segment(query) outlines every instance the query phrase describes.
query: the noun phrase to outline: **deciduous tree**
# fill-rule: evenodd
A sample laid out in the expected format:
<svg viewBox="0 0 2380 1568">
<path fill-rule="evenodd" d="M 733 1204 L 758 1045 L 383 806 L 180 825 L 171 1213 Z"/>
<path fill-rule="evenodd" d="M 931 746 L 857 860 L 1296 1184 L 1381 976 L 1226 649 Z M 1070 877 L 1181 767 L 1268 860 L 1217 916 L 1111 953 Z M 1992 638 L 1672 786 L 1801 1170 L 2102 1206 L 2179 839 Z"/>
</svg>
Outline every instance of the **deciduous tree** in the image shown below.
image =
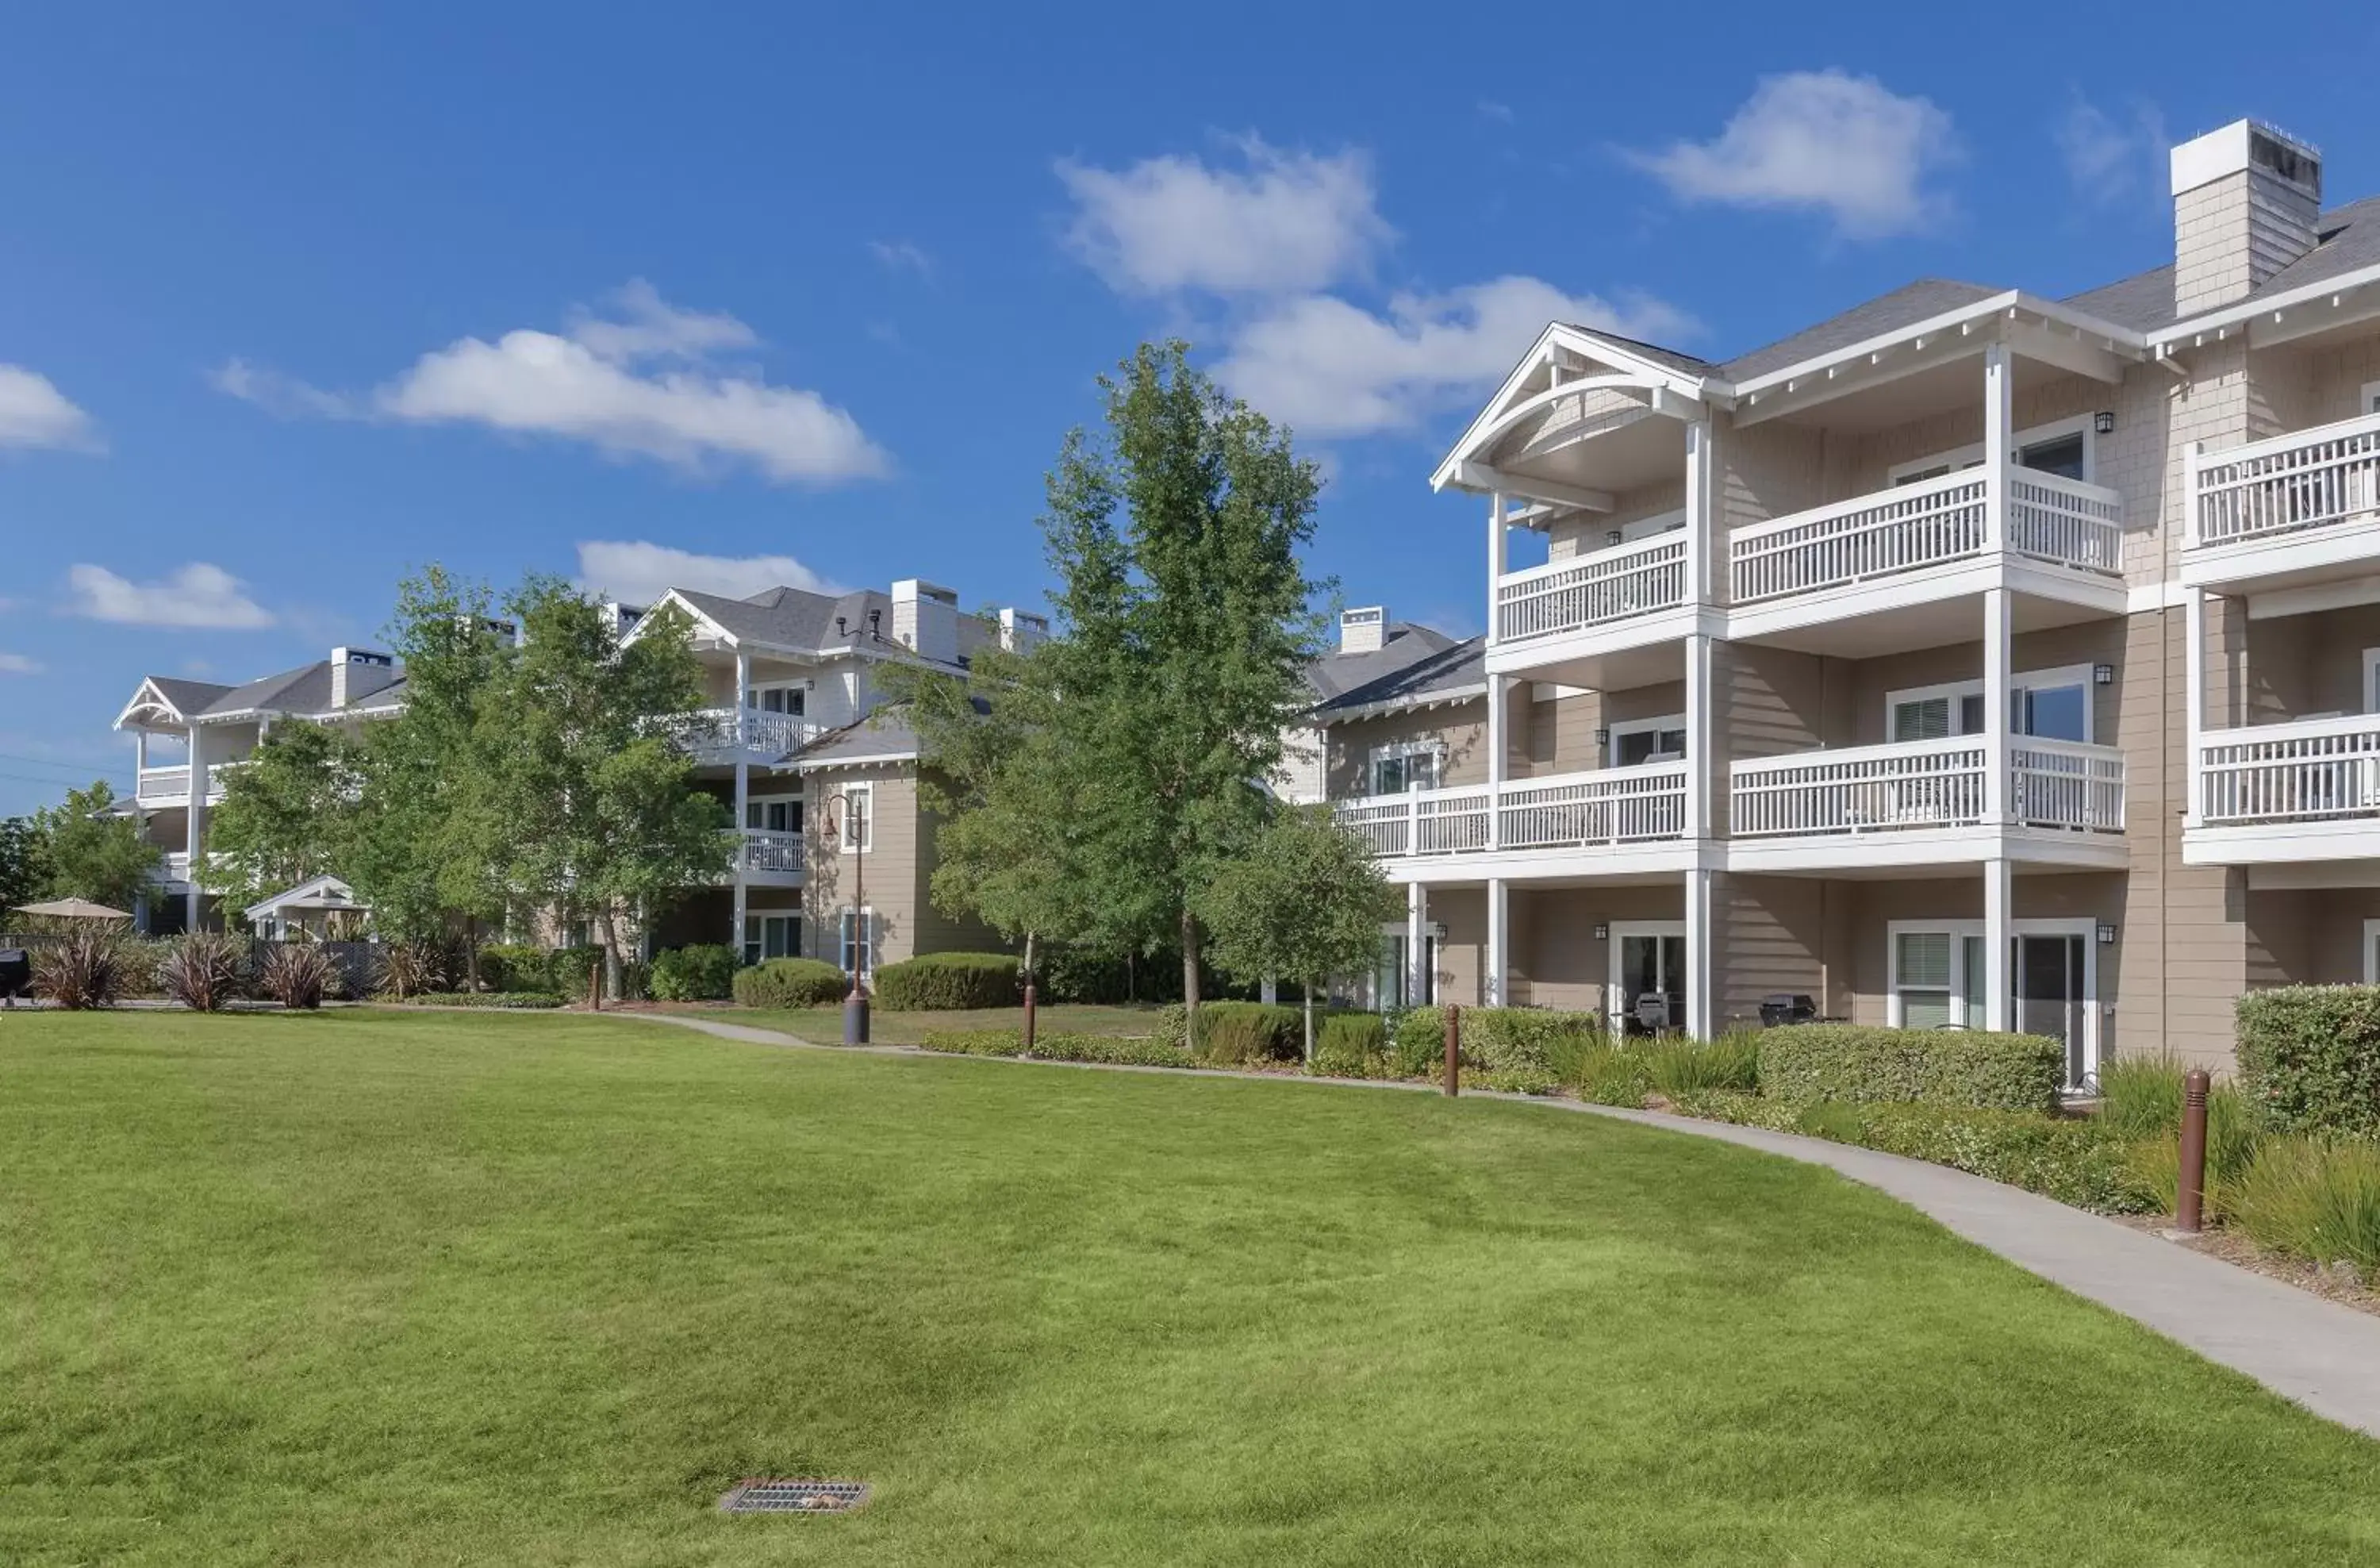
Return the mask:
<svg viewBox="0 0 2380 1568">
<path fill-rule="evenodd" d="M 226 910 L 242 908 L 320 875 L 339 872 L 353 838 L 362 779 L 356 748 L 341 731 L 298 721 L 273 728 L 241 767 L 225 770 L 225 799 L 211 812 L 197 874 L 202 885 L 222 896 Z"/>
<path fill-rule="evenodd" d="M 48 894 L 53 897 L 79 897 L 129 912 L 162 862 L 162 850 L 143 839 L 137 818 L 118 811 L 113 787 L 102 779 L 84 790 L 69 790 L 63 804 L 37 814 L 37 829 L 45 845 L 49 872 Z"/>
<path fill-rule="evenodd" d="M 1381 924 L 1392 912 L 1388 887 L 1367 845 L 1336 820 L 1328 806 L 1283 806 L 1244 854 L 1219 866 L 1199 901 L 1200 914 L 1211 934 L 1211 953 L 1218 966 L 1247 981 L 1275 976 L 1298 979 L 1305 995 L 1305 1051 L 1310 1061 L 1314 1050 L 1313 998 L 1328 978 L 1368 967 L 1378 953 Z"/>
</svg>

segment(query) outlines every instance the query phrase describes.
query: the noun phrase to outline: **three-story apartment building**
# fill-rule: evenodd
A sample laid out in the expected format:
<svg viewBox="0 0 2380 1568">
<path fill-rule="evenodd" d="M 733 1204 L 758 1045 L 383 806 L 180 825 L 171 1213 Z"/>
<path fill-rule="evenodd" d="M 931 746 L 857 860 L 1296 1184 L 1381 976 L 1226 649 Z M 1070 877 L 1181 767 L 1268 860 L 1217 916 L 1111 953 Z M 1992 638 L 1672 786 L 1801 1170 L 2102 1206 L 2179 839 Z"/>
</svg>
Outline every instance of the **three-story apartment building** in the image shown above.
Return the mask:
<svg viewBox="0 0 2380 1568">
<path fill-rule="evenodd" d="M 1046 636 L 1046 621 L 1029 613 L 961 614 L 952 590 L 907 578 L 882 591 L 826 595 L 786 587 L 739 599 L 676 588 L 662 597 L 691 624 L 693 650 L 704 672 L 706 704 L 678 734 L 695 763 L 695 784 L 721 800 L 740 834 L 735 868 L 718 886 L 691 889 L 656 918 L 647 942 L 656 948 L 707 942 L 737 946 L 747 961 L 802 954 L 865 970 L 925 951 L 995 944 L 989 933 L 940 915 L 928 898 L 934 824 L 918 804 L 917 738 L 882 708 L 873 673 L 891 660 L 959 672 L 978 646 Z M 279 723 L 336 723 L 353 728 L 402 710 L 404 672 L 387 653 L 340 647 L 326 660 L 235 687 L 154 675 L 145 678 L 115 723 L 135 738 L 138 783 L 130 807 L 164 856 L 155 889 L 140 914 L 144 930 L 163 931 L 222 923 L 225 916 L 194 873 L 212 807 L 224 799 L 225 779 Z M 651 610 L 616 608 L 633 639 Z"/>
<path fill-rule="evenodd" d="M 1326 722 L 1350 757 L 1332 791 L 1408 892 L 1407 992 L 1608 1008 L 1618 1018 L 1707 1033 L 1779 994 L 1860 1021 L 2039 1029 L 2064 1039 L 2078 1088 L 2112 1051 L 2228 1056 L 2235 996 L 2258 984 L 2374 978 L 2380 946 L 2380 200 L 2324 213 L 2318 152 L 2266 125 L 2241 121 L 2173 150 L 2176 253 L 2168 264 L 2069 298 L 1947 279 L 1921 280 L 1735 359 L 1714 360 L 1552 322 L 1435 471 L 1434 484 L 1485 499 L 1488 623 L 1475 710 L 1407 709 L 1392 735 Z M 1543 564 L 1513 568 L 1515 530 L 1542 539 Z"/>
</svg>

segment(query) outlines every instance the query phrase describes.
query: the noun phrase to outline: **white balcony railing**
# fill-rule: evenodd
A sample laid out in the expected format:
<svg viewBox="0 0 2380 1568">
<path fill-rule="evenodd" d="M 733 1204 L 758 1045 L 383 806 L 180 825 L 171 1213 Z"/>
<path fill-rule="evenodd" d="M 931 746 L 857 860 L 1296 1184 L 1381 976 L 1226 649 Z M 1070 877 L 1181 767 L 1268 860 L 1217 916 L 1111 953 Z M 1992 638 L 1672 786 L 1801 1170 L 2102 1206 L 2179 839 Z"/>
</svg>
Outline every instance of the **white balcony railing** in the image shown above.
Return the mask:
<svg viewBox="0 0 2380 1568">
<path fill-rule="evenodd" d="M 1736 604 L 1755 603 L 1874 580 L 1980 555 L 1986 546 L 1993 488 L 1982 468 L 1969 468 L 1733 530 L 1730 541 L 1730 595 Z M 2003 487 L 2006 550 L 2068 568 L 2112 577 L 2120 571 L 2121 498 L 2111 490 L 2018 467 L 2008 471 Z"/>
<path fill-rule="evenodd" d="M 792 754 L 820 735 L 825 726 L 801 716 L 747 709 L 724 707 L 702 710 L 669 721 L 668 731 L 698 758 L 714 759 L 746 753 L 776 759 Z"/>
<path fill-rule="evenodd" d="M 743 832 L 742 864 L 746 870 L 782 872 L 798 872 L 805 869 L 802 833 L 791 832 L 747 829 Z"/>
<path fill-rule="evenodd" d="M 164 854 L 159 863 L 152 870 L 149 879 L 151 882 L 158 884 L 187 883 L 189 880 L 190 856 L 185 851 L 170 851 Z"/>
<path fill-rule="evenodd" d="M 1498 638 L 1512 641 L 1580 630 L 1680 605 L 1685 601 L 1686 535 L 1681 531 L 1503 576 L 1498 584 Z"/>
<path fill-rule="evenodd" d="M 1680 838 L 1685 826 L 1685 764 L 1682 762 L 1606 770 L 1508 782 L 1494 797 L 1499 842 L 1491 845 L 1489 828 L 1490 791 L 1483 785 L 1344 800 L 1337 806 L 1339 817 L 1381 857 L 1459 855 L 1488 850 L 1573 848 Z"/>
<path fill-rule="evenodd" d="M 2380 414 L 2310 429 L 2194 458 L 2193 546 L 2219 545 L 2321 529 L 2380 513 Z"/>
<path fill-rule="evenodd" d="M 2211 732 L 2201 736 L 2201 820 L 2209 826 L 2380 818 L 2380 715 L 2354 715 Z"/>
<path fill-rule="evenodd" d="M 183 796 L 188 793 L 190 771 L 187 765 L 140 769 L 137 777 L 137 791 L 140 797 L 144 799 Z"/>
<path fill-rule="evenodd" d="M 1730 832 L 1740 839 L 1883 833 L 1979 824 L 1985 818 L 1986 750 L 1983 736 L 1962 736 L 1931 741 L 1807 752 L 1732 764 Z M 2121 752 L 2110 748 L 2016 735 L 2011 742 L 2010 814 L 2022 825 L 2095 832 L 2120 832 L 2123 826 L 2124 764 Z"/>
</svg>

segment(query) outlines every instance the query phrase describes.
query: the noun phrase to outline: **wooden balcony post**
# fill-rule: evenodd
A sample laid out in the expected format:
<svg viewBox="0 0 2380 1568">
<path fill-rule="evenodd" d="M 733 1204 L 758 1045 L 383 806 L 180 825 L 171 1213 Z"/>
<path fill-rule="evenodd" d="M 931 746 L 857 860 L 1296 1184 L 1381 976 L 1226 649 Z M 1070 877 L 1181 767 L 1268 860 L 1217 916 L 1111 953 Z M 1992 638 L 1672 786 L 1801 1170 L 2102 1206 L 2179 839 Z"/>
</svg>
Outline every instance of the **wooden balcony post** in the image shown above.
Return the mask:
<svg viewBox="0 0 2380 1568">
<path fill-rule="evenodd" d="M 1503 878 L 1490 878 L 1488 883 L 1488 954 L 1481 1000 L 1486 1006 L 1507 1005 L 1506 980 L 1509 965 L 1509 884 Z"/>
<path fill-rule="evenodd" d="M 2203 768 L 2205 686 L 2204 590 L 2194 586 L 2185 590 L 2185 742 L 2188 787 L 2185 826 L 2194 828 L 2202 824 L 2204 809 Z"/>
<path fill-rule="evenodd" d="M 1697 631 L 1684 638 L 1686 716 L 1685 837 L 1697 840 L 1712 836 L 1711 774 L 1713 753 L 1710 739 L 1712 638 Z"/>
<path fill-rule="evenodd" d="M 1494 492 L 1489 496 L 1487 590 L 1488 600 L 1486 638 L 1488 645 L 1491 647 L 1500 640 L 1500 608 L 1501 580 L 1507 572 L 1508 548 L 1505 497 L 1501 492 Z"/>
<path fill-rule="evenodd" d="M 1986 825 L 2004 827 L 2012 820 L 2010 796 L 2012 793 L 2010 602 L 2010 590 L 1997 586 L 1985 590 L 1983 641 L 1985 759 L 1985 763 L 1984 815 Z"/>
<path fill-rule="evenodd" d="M 1407 883 L 1407 1005 L 1421 1006 L 1427 1002 L 1428 966 L 1426 954 L 1427 939 L 1427 892 L 1424 884 L 1416 881 Z"/>
<path fill-rule="evenodd" d="M 2009 351 L 2005 343 L 1992 343 L 1985 351 L 1985 514 L 1984 541 L 1986 552 L 2003 547 L 2007 538 L 2006 515 L 2009 468 L 2012 459 L 2012 376 Z"/>
<path fill-rule="evenodd" d="M 1685 425 L 1686 457 L 1684 485 L 1687 541 L 1684 566 L 1684 598 L 1689 606 L 1712 602 L 1712 553 L 1717 531 L 1713 525 L 1711 426 L 1707 419 L 1688 421 Z"/>
<path fill-rule="evenodd" d="M 1685 872 L 1684 900 L 1686 962 L 1685 988 L 1686 1032 L 1694 1039 L 1709 1039 L 1713 1034 L 1711 926 L 1712 920 L 1712 872 L 1698 866 Z"/>
<path fill-rule="evenodd" d="M 1488 754 L 1488 792 L 1486 845 L 1491 851 L 1501 846 L 1501 798 L 1507 772 L 1507 740 L 1509 677 L 1492 673 L 1487 677 L 1488 696 L 1487 744 Z"/>
<path fill-rule="evenodd" d="M 1985 863 L 1985 1026 L 1987 1030 L 1999 1031 L 2010 1028 L 2012 918 L 2011 862 L 1997 855 Z M 1974 977 L 1968 977 L 1965 983 L 1972 993 Z"/>
</svg>

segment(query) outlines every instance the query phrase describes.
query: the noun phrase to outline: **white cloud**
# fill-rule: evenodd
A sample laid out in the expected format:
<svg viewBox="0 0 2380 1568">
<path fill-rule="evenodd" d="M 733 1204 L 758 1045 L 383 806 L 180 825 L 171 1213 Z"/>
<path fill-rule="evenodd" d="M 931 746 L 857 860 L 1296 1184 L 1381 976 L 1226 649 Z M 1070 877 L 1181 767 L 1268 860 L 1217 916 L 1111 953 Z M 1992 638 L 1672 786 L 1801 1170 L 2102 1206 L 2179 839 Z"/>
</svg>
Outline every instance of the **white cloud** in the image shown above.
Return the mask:
<svg viewBox="0 0 2380 1568">
<path fill-rule="evenodd" d="M 1332 156 L 1277 150 L 1252 134 L 1236 141 L 1245 168 L 1216 168 L 1195 157 L 1160 156 L 1115 172 L 1062 160 L 1055 167 L 1077 207 L 1065 237 L 1068 247 L 1118 292 L 1154 296 L 1197 289 L 1220 294 L 1281 293 L 1320 288 L 1364 271 L 1374 250 L 1394 236 L 1377 212 L 1369 159 L 1352 149 Z"/>
<path fill-rule="evenodd" d="M 518 328 L 492 342 L 468 336 L 426 355 L 395 379 L 365 395 L 328 391 L 235 359 L 213 374 L 217 388 L 285 416 L 369 419 L 418 423 L 472 423 L 504 432 L 583 441 L 615 457 L 642 456 L 696 472 L 724 464 L 747 464 L 773 481 L 820 484 L 881 476 L 890 460 L 847 412 L 813 391 L 768 383 L 754 370 L 722 370 L 710 361 L 718 351 L 757 345 L 753 330 L 733 316 L 679 310 L 638 280 L 619 291 L 610 318 L 577 310 L 563 334 Z"/>
<path fill-rule="evenodd" d="M 2125 118 L 2114 117 L 2077 93 L 2053 133 L 2076 193 L 2094 204 L 2111 204 L 2138 195 L 2146 188 L 2162 202 L 2167 188 L 2162 178 L 2170 144 L 2162 115 L 2152 103 L 2135 103 Z"/>
<path fill-rule="evenodd" d="M 0 652 L 0 675 L 31 675 L 42 673 L 44 666 L 29 656 L 7 652 Z"/>
<path fill-rule="evenodd" d="M 273 626 L 276 618 L 249 597 L 243 584 L 218 565 L 197 561 L 182 565 L 162 580 L 138 584 L 95 564 L 72 565 L 67 577 L 74 595 L 71 612 L 90 618 L 129 625 L 213 629 L 257 629 Z"/>
<path fill-rule="evenodd" d="M 1916 230 L 1948 212 L 1948 199 L 1926 188 L 1929 176 L 1960 155 L 1949 115 L 1925 98 L 1896 96 L 1876 79 L 1832 69 L 1767 77 L 1714 140 L 1702 143 L 1681 141 L 1658 152 L 1628 152 L 1627 159 L 1658 177 L 1683 201 L 1827 212 L 1846 237 L 1871 239 Z"/>
<path fill-rule="evenodd" d="M 772 587 L 788 586 L 815 592 L 840 594 L 844 590 L 790 555 L 731 557 L 700 554 L 646 541 L 582 541 L 577 545 L 579 586 L 632 605 L 649 605 L 673 586 L 730 597 L 747 597 Z"/>
<path fill-rule="evenodd" d="M 1483 99 L 1477 103 L 1476 109 L 1481 117 L 1508 126 L 1515 123 L 1515 111 L 1508 104 L 1499 101 Z"/>
<path fill-rule="evenodd" d="M 913 272 L 921 277 L 930 277 L 933 270 L 932 259 L 922 248 L 908 240 L 874 240 L 869 242 L 868 249 L 877 261 L 890 270 Z"/>
<path fill-rule="evenodd" d="M 1433 296 L 1397 295 L 1382 316 L 1334 297 L 1315 294 L 1285 301 L 1240 326 L 1215 373 L 1232 393 L 1307 437 L 1354 436 L 1412 427 L 1435 412 L 1469 400 L 1500 382 L 1550 321 L 1563 321 L 1641 338 L 1668 339 L 1697 330 L 1690 317 L 1660 301 L 1635 297 L 1614 302 L 1594 296 L 1572 296 L 1536 277 L 1506 276 Z"/>
<path fill-rule="evenodd" d="M 0 362 L 0 447 L 67 448 L 94 451 L 101 449 L 94 424 L 86 412 L 61 394 L 46 377 L 23 367 Z"/>
</svg>

